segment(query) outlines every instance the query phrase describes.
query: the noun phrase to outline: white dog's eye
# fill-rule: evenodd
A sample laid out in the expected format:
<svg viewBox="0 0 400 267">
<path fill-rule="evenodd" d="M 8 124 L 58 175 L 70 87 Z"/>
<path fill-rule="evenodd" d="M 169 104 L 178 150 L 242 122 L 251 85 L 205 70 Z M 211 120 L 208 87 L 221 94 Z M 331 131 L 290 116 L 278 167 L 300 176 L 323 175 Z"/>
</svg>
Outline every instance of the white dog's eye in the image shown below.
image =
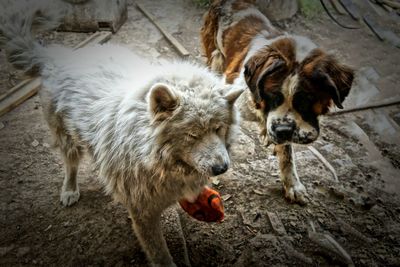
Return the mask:
<svg viewBox="0 0 400 267">
<path fill-rule="evenodd" d="M 198 136 L 196 134 L 192 133 L 188 133 L 187 136 L 193 139 L 198 139 Z"/>
</svg>

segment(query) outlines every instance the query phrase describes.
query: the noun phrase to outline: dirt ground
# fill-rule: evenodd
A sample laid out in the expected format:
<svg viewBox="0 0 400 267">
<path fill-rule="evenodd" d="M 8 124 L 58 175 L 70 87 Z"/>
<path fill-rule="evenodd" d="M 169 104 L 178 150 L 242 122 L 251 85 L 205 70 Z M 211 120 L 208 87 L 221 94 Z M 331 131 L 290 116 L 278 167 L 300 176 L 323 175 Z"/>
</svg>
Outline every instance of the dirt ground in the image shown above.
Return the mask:
<svg viewBox="0 0 400 267">
<path fill-rule="evenodd" d="M 313 144 L 336 169 L 339 182 L 335 182 L 329 170 L 305 147 L 295 146 L 299 174 L 309 193 L 309 200 L 306 206 L 288 203 L 284 198 L 278 175 L 277 159 L 272 153 L 272 148 L 263 148 L 258 139 L 258 129 L 254 123 L 244 122 L 233 152 L 233 165 L 228 173 L 214 180 L 213 186 L 223 195 L 226 218 L 221 224 L 209 224 L 196 221 L 177 208 L 192 266 L 346 266 L 346 260 L 314 241 L 310 223 L 314 224 L 317 232 L 330 235 L 347 251 L 356 266 L 400 266 L 400 150 L 395 137 L 388 141 L 367 119 L 371 117 L 369 111 L 322 118 L 322 132 L 318 141 Z M 147 262 L 132 231 L 127 213 L 122 206 L 103 193 L 88 159 L 80 168 L 79 176 L 81 200 L 70 208 L 63 208 L 58 201 L 63 175 L 63 166 L 58 153 L 51 148 L 49 132 L 41 113 L 41 106 L 38 96 L 34 96 L 23 104 L 0 118 L 0 266 L 146 266 Z M 298 15 L 294 19 L 276 24 L 282 30 L 307 36 L 326 49 L 333 52 L 346 62 L 358 69 L 372 66 L 380 76 L 377 86 L 386 96 L 398 95 L 400 51 L 388 44 L 381 42 L 364 29 L 350 31 L 337 27 L 323 14 L 311 20 Z M 141 1 L 154 15 L 191 53 L 190 60 L 202 61 L 198 35 L 204 9 L 184 0 Z M 157 30 L 130 2 L 128 20 L 109 42 L 125 46 L 153 60 L 178 58 L 178 55 Z M 0 93 L 4 92 L 22 78 L 6 64 L 3 52 L 0 52 Z M 88 34 L 54 32 L 44 36 L 45 40 L 72 46 L 85 38 Z M 274 230 L 268 219 L 267 212 L 274 212 L 280 219 L 285 231 Z M 400 122 L 400 106 L 384 109 L 395 121 Z M 167 231 L 166 235 L 174 258 L 180 258 L 173 242 L 174 234 Z M 370 144 L 353 128 L 351 122 L 356 122 L 371 139 Z"/>
</svg>

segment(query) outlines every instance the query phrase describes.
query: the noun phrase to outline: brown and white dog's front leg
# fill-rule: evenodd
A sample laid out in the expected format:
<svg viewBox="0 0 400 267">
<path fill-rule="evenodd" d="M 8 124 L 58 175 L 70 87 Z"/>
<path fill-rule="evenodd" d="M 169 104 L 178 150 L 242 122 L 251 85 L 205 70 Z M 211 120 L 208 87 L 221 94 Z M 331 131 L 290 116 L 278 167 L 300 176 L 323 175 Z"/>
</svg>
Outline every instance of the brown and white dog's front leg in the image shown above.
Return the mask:
<svg viewBox="0 0 400 267">
<path fill-rule="evenodd" d="M 292 202 L 295 202 L 301 204 L 305 204 L 307 195 L 306 189 L 300 181 L 299 177 L 298 177 L 296 168 L 294 155 L 293 148 L 291 144 L 286 144 L 282 145 L 275 145 L 275 151 L 278 157 L 279 163 L 280 172 L 280 176 L 285 192 L 285 197 Z"/>
</svg>

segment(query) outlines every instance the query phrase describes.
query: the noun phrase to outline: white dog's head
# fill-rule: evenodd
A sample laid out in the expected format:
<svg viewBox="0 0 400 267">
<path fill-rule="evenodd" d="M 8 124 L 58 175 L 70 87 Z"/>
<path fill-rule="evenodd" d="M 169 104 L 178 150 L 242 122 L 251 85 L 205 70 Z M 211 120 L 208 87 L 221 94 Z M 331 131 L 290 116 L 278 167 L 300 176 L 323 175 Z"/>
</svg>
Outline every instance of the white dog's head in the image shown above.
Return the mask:
<svg viewBox="0 0 400 267">
<path fill-rule="evenodd" d="M 160 157 L 178 161 L 192 168 L 203 175 L 216 176 L 226 172 L 230 164 L 229 149 L 234 129 L 238 122 L 238 114 L 233 104 L 243 91 L 222 84 L 212 85 L 200 79 L 196 79 L 184 84 L 177 82 L 166 82 L 154 84 L 150 90 L 148 96 L 149 111 L 152 116 L 156 140 L 159 146 Z"/>
</svg>

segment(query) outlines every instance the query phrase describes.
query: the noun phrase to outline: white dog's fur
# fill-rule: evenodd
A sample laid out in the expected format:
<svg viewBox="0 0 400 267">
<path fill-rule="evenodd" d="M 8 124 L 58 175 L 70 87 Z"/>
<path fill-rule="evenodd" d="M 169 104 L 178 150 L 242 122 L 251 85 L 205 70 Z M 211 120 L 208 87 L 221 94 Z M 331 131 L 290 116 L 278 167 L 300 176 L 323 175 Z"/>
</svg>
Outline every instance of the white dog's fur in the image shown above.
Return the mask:
<svg viewBox="0 0 400 267">
<path fill-rule="evenodd" d="M 33 15 L 12 17 L 8 20 L 2 17 L 0 28 L 0 44 L 6 51 L 10 62 L 30 73 L 39 73 L 42 77 L 43 87 L 40 92 L 44 113 L 65 163 L 66 172 L 60 199 L 63 205 L 70 206 L 79 200 L 79 191 L 76 179 L 79 161 L 84 151 L 88 151 L 99 171 L 100 179 L 108 193 L 126 206 L 131 216 L 134 230 L 151 263 L 156 266 L 175 266 L 160 229 L 160 216 L 163 210 L 181 198 L 193 199 L 207 183 L 209 177 L 225 172 L 229 165 L 229 148 L 235 128 L 238 123 L 238 114 L 233 104 L 243 91 L 237 90 L 204 68 L 188 63 L 180 62 L 152 65 L 125 48 L 109 45 L 85 48 L 74 51 L 68 48 L 56 46 L 46 48 L 36 43 L 30 33 L 31 27 L 39 19 L 43 25 L 43 13 L 38 9 L 30 9 Z"/>
</svg>

